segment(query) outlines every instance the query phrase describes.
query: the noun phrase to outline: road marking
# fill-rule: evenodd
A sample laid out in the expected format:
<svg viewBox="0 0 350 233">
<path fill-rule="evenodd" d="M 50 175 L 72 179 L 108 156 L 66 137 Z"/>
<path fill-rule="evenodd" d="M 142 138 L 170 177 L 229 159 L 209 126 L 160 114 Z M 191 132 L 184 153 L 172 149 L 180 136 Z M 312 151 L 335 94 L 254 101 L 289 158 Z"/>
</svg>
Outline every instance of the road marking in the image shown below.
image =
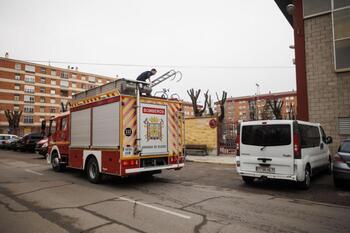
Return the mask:
<svg viewBox="0 0 350 233">
<path fill-rule="evenodd" d="M 43 175 L 43 174 L 29 169 L 25 169 L 26 172 L 38 175 Z"/>
<path fill-rule="evenodd" d="M 128 198 L 122 197 L 118 198 L 120 199 L 129 202 L 133 204 L 137 204 L 146 207 L 156 210 L 173 215 L 179 217 L 187 219 L 191 219 L 191 216 L 185 215 L 172 211 L 158 207 L 148 204 L 133 200 Z"/>
</svg>

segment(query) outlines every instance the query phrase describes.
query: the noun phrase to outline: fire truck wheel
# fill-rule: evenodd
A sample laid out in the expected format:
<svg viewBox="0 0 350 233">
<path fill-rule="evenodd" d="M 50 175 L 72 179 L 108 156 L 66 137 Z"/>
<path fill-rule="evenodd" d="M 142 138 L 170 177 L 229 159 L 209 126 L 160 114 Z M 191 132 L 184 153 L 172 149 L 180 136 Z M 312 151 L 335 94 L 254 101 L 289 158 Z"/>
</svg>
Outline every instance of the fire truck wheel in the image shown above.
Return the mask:
<svg viewBox="0 0 350 233">
<path fill-rule="evenodd" d="M 98 164 L 97 160 L 93 157 L 88 160 L 87 168 L 86 173 L 87 171 L 87 176 L 89 181 L 96 184 L 100 182 L 101 178 L 101 173 L 99 171 Z"/>
<path fill-rule="evenodd" d="M 53 170 L 56 172 L 60 172 L 62 169 L 57 153 L 53 153 L 51 158 L 51 162 Z"/>
</svg>

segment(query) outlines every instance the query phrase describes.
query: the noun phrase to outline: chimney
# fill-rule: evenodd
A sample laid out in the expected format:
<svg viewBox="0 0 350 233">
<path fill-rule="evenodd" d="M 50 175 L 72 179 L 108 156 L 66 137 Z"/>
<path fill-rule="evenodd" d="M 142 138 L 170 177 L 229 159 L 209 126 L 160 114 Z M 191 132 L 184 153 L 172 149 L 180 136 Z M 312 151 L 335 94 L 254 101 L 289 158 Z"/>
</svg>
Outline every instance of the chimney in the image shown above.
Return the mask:
<svg viewBox="0 0 350 233">
<path fill-rule="evenodd" d="M 9 53 L 7 51 L 5 54 L 5 58 L 8 59 L 9 57 Z"/>
</svg>

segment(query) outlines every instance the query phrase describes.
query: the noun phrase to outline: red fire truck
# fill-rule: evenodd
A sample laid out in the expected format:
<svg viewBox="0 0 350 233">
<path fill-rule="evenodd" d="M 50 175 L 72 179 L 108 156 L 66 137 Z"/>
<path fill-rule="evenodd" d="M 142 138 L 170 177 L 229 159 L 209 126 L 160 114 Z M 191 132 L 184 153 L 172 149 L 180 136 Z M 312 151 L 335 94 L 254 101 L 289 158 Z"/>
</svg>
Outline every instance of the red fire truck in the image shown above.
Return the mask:
<svg viewBox="0 0 350 233">
<path fill-rule="evenodd" d="M 50 130 L 48 154 L 47 158 L 54 171 L 61 171 L 66 167 L 78 169 L 85 171 L 89 180 L 94 183 L 98 183 L 103 174 L 115 175 L 123 177 L 138 174 L 152 175 L 166 169 L 181 169 L 184 165 L 184 155 L 183 151 L 184 139 L 184 123 L 182 107 L 182 102 L 177 99 L 172 99 L 150 96 L 153 87 L 149 83 L 121 79 L 74 95 L 71 103 L 70 112 L 59 115 L 50 122 Z"/>
</svg>

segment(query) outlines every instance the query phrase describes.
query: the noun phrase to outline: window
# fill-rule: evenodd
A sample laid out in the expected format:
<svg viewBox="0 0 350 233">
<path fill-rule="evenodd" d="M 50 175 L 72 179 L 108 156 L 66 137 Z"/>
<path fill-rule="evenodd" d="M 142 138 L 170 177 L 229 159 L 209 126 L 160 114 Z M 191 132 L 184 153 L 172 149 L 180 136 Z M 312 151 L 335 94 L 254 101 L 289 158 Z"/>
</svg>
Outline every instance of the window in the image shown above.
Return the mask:
<svg viewBox="0 0 350 233">
<path fill-rule="evenodd" d="M 15 80 L 21 80 L 20 74 L 15 74 Z"/>
<path fill-rule="evenodd" d="M 51 74 L 52 76 L 56 76 L 57 74 L 56 70 L 51 70 Z"/>
<path fill-rule="evenodd" d="M 40 113 L 45 113 L 45 107 L 44 106 L 40 106 Z"/>
<path fill-rule="evenodd" d="M 334 0 L 334 9 L 336 9 L 349 6 L 350 4 L 349 0 Z"/>
<path fill-rule="evenodd" d="M 62 71 L 60 76 L 62 77 L 60 78 L 67 79 L 68 79 L 68 73 L 64 71 Z"/>
<path fill-rule="evenodd" d="M 60 93 L 60 95 L 64 97 L 68 97 L 69 96 L 69 92 L 66 90 L 61 90 Z"/>
<path fill-rule="evenodd" d="M 88 79 L 89 82 L 94 83 L 96 82 L 96 78 L 92 76 L 89 76 Z"/>
<path fill-rule="evenodd" d="M 20 84 L 14 84 L 14 89 L 16 90 L 20 90 Z"/>
<path fill-rule="evenodd" d="M 51 80 L 51 85 L 56 85 L 56 80 Z"/>
<path fill-rule="evenodd" d="M 305 0 L 307 1 L 303 1 L 303 5 L 304 17 L 308 17 L 320 14 L 331 11 L 331 0 Z"/>
<path fill-rule="evenodd" d="M 33 73 L 35 73 L 35 66 L 29 65 L 25 65 L 25 71 Z"/>
<path fill-rule="evenodd" d="M 69 87 L 69 82 L 65 80 L 61 80 L 60 84 L 62 88 L 63 87 Z"/>
<path fill-rule="evenodd" d="M 315 147 L 320 145 L 320 135 L 318 127 L 306 125 L 299 125 L 299 129 L 301 145 L 301 148 L 306 148 Z"/>
<path fill-rule="evenodd" d="M 50 109 L 50 113 L 56 113 L 56 108 L 55 107 L 51 107 Z"/>
<path fill-rule="evenodd" d="M 55 89 L 51 89 L 50 92 L 51 95 L 55 95 L 56 93 Z"/>
<path fill-rule="evenodd" d="M 33 86 L 25 85 L 24 88 L 24 92 L 29 93 L 34 93 L 35 91 L 35 87 Z"/>
<path fill-rule="evenodd" d="M 340 9 L 333 12 L 334 41 L 335 50 L 334 48 L 335 56 L 335 67 L 336 71 L 341 71 L 345 69 L 350 69 L 350 29 L 349 31 L 350 25 L 350 3 L 349 1 L 345 8 Z"/>
<path fill-rule="evenodd" d="M 77 84 L 73 82 L 72 83 L 72 88 L 76 88 L 77 86 Z"/>
<path fill-rule="evenodd" d="M 40 67 L 40 71 L 41 73 L 46 74 L 46 68 L 44 67 Z"/>
<path fill-rule="evenodd" d="M 34 96 L 25 95 L 24 98 L 24 102 L 30 103 L 34 103 L 35 101 L 35 100 Z"/>
<path fill-rule="evenodd" d="M 44 83 L 46 83 L 46 79 L 43 77 L 40 78 L 40 83 L 46 84 Z"/>
<path fill-rule="evenodd" d="M 21 70 L 21 64 L 17 63 L 15 65 L 15 69 L 17 70 Z"/>
<path fill-rule="evenodd" d="M 86 77 L 84 76 L 82 76 L 81 79 L 82 81 L 86 81 Z"/>
<path fill-rule="evenodd" d="M 323 128 L 321 127 L 320 126 L 321 131 L 322 141 L 325 143 L 327 143 L 327 137 Z"/>
<path fill-rule="evenodd" d="M 289 125 L 275 124 L 277 125 L 250 125 L 242 127 L 242 144 L 248 145 L 263 146 L 276 146 L 291 145 L 291 126 Z"/>
<path fill-rule="evenodd" d="M 345 153 L 350 153 L 350 141 L 348 140 L 347 140 L 343 142 L 339 148 L 339 150 L 337 151 Z"/>
<path fill-rule="evenodd" d="M 44 87 L 40 87 L 40 93 L 46 93 L 46 89 Z"/>
<path fill-rule="evenodd" d="M 25 82 L 31 83 L 34 83 L 35 81 L 35 77 L 30 75 L 25 75 L 25 80 L 24 78 Z"/>
<path fill-rule="evenodd" d="M 40 97 L 40 103 L 45 103 L 45 97 Z"/>
<path fill-rule="evenodd" d="M 34 116 L 24 116 L 23 120 L 24 118 L 24 123 L 28 124 L 32 124 L 34 122 L 33 117 Z"/>
<path fill-rule="evenodd" d="M 73 74 L 71 75 L 72 79 L 77 79 L 77 75 L 75 74 Z"/>
<path fill-rule="evenodd" d="M 13 110 L 17 112 L 20 110 L 19 105 L 14 105 L 14 106 Z"/>
<path fill-rule="evenodd" d="M 65 118 L 62 118 L 61 123 L 61 131 L 63 131 L 67 129 L 67 117 L 63 117 Z"/>
<path fill-rule="evenodd" d="M 14 101 L 19 101 L 20 100 L 20 96 L 17 94 L 15 94 L 14 97 Z"/>
<path fill-rule="evenodd" d="M 342 118 L 338 118 L 338 131 L 340 135 L 350 135 L 350 117 L 340 117 Z"/>
<path fill-rule="evenodd" d="M 34 113 L 34 106 L 24 106 L 24 112 L 27 113 Z"/>
<path fill-rule="evenodd" d="M 50 103 L 53 104 L 57 103 L 56 102 L 56 99 L 50 99 Z"/>
</svg>

